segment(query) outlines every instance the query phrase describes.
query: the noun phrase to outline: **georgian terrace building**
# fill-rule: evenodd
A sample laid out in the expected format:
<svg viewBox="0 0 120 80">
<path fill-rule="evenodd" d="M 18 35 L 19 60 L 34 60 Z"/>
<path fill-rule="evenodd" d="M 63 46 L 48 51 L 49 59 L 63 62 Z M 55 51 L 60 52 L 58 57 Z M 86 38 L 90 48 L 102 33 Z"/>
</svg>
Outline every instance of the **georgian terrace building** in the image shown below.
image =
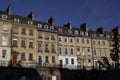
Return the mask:
<svg viewBox="0 0 120 80">
<path fill-rule="evenodd" d="M 104 56 L 108 58 L 111 63 L 110 54 L 110 53 L 113 47 L 112 46 L 112 40 L 114 36 L 114 32 L 116 32 L 120 33 L 120 28 L 118 27 L 117 29 L 110 32 L 106 31 L 101 27 L 96 30 L 97 31 L 88 30 L 88 28 L 86 24 L 85 23 L 80 26 L 80 28 L 78 28 L 72 27 L 71 23 L 69 22 L 63 26 L 56 26 L 54 23 L 54 18 L 52 17 L 47 21 L 49 22 L 43 22 L 34 20 L 34 13 L 32 12 L 26 17 L 13 14 L 12 15 L 12 10 L 10 4 L 7 9 L 8 10 L 2 11 L 0 11 L 0 64 L 3 65 L 8 65 L 9 62 L 12 61 L 12 64 L 15 65 L 20 64 L 25 67 L 37 67 L 35 66 L 44 67 L 58 67 L 59 64 L 61 68 L 78 69 L 82 68 L 91 69 L 93 66 L 97 68 L 100 66 L 99 65 L 96 61 L 100 61 L 102 56 Z"/>
</svg>

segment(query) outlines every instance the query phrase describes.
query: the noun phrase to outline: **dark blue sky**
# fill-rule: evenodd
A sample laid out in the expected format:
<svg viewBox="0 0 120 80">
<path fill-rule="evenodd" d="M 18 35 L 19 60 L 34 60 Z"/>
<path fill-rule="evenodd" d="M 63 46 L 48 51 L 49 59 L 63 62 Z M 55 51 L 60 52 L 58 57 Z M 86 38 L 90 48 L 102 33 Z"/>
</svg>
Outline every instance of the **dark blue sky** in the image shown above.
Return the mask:
<svg viewBox="0 0 120 80">
<path fill-rule="evenodd" d="M 26 16 L 32 11 L 34 11 L 35 15 L 35 19 L 40 21 L 44 21 L 47 22 L 48 18 L 52 16 L 54 16 L 55 20 L 55 24 L 59 26 L 61 26 L 69 21 L 71 22 L 73 27 L 79 27 L 82 23 L 86 22 L 88 25 L 89 29 L 91 29 L 95 30 L 99 27 L 102 26 L 106 29 L 104 30 L 112 30 L 113 28 L 114 27 L 120 25 L 120 0 L 0 0 L 0 8 L 1 10 L 5 10 L 7 8 L 8 4 L 11 4 L 12 8 L 12 12 L 15 14 L 21 15 L 22 16 Z"/>
</svg>

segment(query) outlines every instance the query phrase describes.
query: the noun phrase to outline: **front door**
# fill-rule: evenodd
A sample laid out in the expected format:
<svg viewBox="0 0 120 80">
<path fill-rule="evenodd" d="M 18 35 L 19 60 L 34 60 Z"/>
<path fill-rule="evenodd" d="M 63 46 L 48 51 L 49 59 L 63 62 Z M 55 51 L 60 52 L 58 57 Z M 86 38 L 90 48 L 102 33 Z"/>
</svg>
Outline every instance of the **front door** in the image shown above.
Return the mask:
<svg viewBox="0 0 120 80">
<path fill-rule="evenodd" d="M 40 55 L 38 58 L 38 65 L 41 66 L 42 66 L 42 59 Z"/>
<path fill-rule="evenodd" d="M 17 55 L 13 55 L 13 59 L 12 62 L 13 64 L 17 64 Z"/>
<path fill-rule="evenodd" d="M 59 60 L 60 66 L 61 69 L 63 66 L 63 61 L 61 60 Z"/>
</svg>

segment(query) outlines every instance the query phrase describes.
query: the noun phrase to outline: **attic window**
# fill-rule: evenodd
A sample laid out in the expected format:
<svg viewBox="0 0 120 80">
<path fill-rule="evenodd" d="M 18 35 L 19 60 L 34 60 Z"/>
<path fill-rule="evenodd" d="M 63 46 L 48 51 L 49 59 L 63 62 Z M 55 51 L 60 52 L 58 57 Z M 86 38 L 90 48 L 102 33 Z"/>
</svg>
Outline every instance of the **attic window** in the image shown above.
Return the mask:
<svg viewBox="0 0 120 80">
<path fill-rule="evenodd" d="M 54 30 L 54 26 L 50 26 L 50 30 Z"/>
<path fill-rule="evenodd" d="M 96 37 L 96 34 L 92 34 L 92 36 Z"/>
<path fill-rule="evenodd" d="M 62 32 L 62 29 L 60 28 L 57 30 L 60 32 Z"/>
<path fill-rule="evenodd" d="M 37 26 L 38 28 L 42 28 L 42 24 L 38 24 Z"/>
<path fill-rule="evenodd" d="M 107 38 L 110 38 L 110 35 L 106 35 Z"/>
<path fill-rule="evenodd" d="M 103 35 L 101 34 L 98 35 L 101 37 L 103 37 Z"/>
<path fill-rule="evenodd" d="M 48 29 L 48 25 L 44 25 L 44 28 L 47 29 Z"/>
<path fill-rule="evenodd" d="M 28 21 L 28 24 L 33 24 L 33 22 L 32 21 Z"/>
<path fill-rule="evenodd" d="M 19 19 L 15 18 L 14 17 L 14 22 L 20 23 L 19 22 L 21 21 Z"/>
<path fill-rule="evenodd" d="M 71 34 L 72 32 L 72 30 L 67 31 Z"/>
<path fill-rule="evenodd" d="M 80 32 L 80 33 L 83 37 L 84 33 L 84 32 Z"/>
<path fill-rule="evenodd" d="M 7 15 L 2 15 L 3 20 L 4 19 L 7 19 Z"/>
<path fill-rule="evenodd" d="M 76 34 L 78 34 L 78 31 L 76 30 L 73 32 Z"/>
<path fill-rule="evenodd" d="M 85 32 L 85 35 L 88 36 L 88 32 Z"/>
</svg>

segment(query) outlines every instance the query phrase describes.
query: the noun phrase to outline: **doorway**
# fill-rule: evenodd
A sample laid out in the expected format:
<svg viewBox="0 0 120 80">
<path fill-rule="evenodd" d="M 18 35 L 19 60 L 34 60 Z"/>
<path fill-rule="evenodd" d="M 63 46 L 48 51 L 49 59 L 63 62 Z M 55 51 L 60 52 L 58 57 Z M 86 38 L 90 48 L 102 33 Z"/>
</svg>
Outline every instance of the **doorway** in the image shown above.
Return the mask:
<svg viewBox="0 0 120 80">
<path fill-rule="evenodd" d="M 12 63 L 15 64 L 17 64 L 17 55 L 13 55 Z"/>
</svg>

